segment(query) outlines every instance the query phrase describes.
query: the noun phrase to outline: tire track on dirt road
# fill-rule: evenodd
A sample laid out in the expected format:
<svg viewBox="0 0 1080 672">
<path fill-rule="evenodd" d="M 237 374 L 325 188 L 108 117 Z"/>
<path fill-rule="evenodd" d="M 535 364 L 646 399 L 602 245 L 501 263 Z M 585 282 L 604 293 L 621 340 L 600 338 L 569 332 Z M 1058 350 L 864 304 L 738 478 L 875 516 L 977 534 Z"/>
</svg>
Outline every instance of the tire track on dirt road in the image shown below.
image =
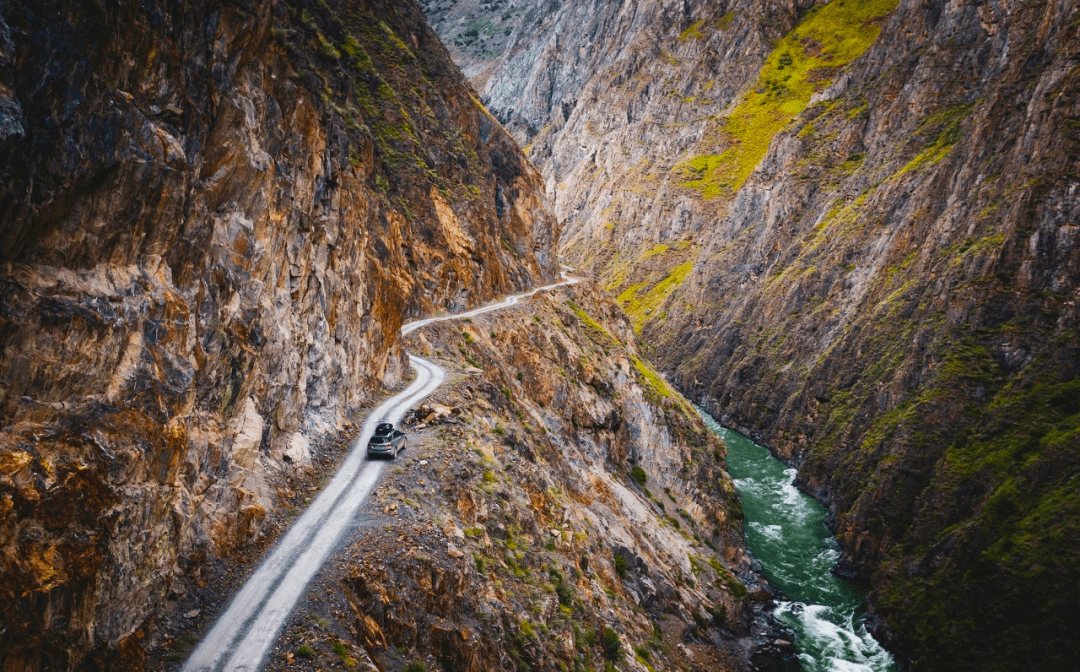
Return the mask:
<svg viewBox="0 0 1080 672">
<path fill-rule="evenodd" d="M 417 372 L 417 377 L 406 389 L 379 405 L 368 417 L 348 456 L 328 485 L 275 546 L 243 586 L 185 663 L 182 672 L 253 672 L 258 669 L 282 627 L 312 579 L 333 552 L 361 506 L 378 482 L 385 462 L 365 459 L 366 443 L 379 422 L 398 423 L 406 412 L 437 389 L 447 377 L 444 369 L 427 360 L 409 353 L 410 364 Z M 511 306 L 542 291 L 579 282 L 563 272 L 564 281 L 535 289 L 468 312 L 423 319 L 405 324 L 400 331 L 403 336 L 434 322 L 467 318 Z"/>
</svg>

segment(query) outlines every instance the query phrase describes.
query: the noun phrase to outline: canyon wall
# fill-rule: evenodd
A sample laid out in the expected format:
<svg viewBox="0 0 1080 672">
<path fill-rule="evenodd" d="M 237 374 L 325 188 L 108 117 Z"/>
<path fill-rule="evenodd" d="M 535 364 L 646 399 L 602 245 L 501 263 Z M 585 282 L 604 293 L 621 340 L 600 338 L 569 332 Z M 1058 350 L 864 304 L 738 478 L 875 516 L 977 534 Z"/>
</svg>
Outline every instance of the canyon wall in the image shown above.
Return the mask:
<svg viewBox="0 0 1080 672">
<path fill-rule="evenodd" d="M 312 446 L 349 428 L 347 415 L 408 374 L 397 332 L 405 318 L 472 305 L 555 278 L 558 229 L 546 207 L 541 178 L 479 102 L 414 3 L 284 0 L 100 3 L 48 0 L 0 5 L 0 597 L 0 669 L 139 668 L 144 624 L 213 558 L 227 556 L 258 537 L 282 483 L 310 461 Z"/>
<path fill-rule="evenodd" d="M 564 224 L 563 256 L 597 277 L 629 313 L 647 351 L 678 388 L 729 424 L 767 444 L 800 469 L 799 483 L 828 503 L 845 553 L 841 571 L 872 581 L 871 604 L 881 637 L 916 669 L 1073 669 L 1078 661 L 1071 631 L 1080 570 L 1077 483 L 1080 476 L 1080 402 L 1078 317 L 1080 254 L 1077 245 L 1080 43 L 1076 2 L 982 3 L 835 0 L 831 3 L 550 3 L 544 30 L 518 36 L 484 65 L 483 98 L 544 174 L 556 213 Z"/>
</svg>

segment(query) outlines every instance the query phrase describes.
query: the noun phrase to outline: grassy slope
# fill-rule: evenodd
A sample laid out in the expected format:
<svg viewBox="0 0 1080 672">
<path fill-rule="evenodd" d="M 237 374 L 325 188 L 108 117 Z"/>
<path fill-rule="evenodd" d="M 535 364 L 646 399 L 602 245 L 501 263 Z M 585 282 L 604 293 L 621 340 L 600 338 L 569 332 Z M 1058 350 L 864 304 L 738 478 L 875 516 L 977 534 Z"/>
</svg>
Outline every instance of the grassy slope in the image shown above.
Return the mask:
<svg viewBox="0 0 1080 672">
<path fill-rule="evenodd" d="M 704 199 L 734 195 L 766 155 L 772 138 L 805 109 L 814 93 L 827 88 L 839 70 L 863 53 L 875 40 L 880 32 L 880 21 L 897 5 L 897 0 L 835 0 L 812 9 L 789 34 L 782 39 L 767 59 L 756 82 L 738 99 L 736 107 L 728 117 L 720 120 L 698 149 L 713 146 L 720 151 L 694 155 L 676 166 L 684 186 L 699 191 Z"/>
</svg>

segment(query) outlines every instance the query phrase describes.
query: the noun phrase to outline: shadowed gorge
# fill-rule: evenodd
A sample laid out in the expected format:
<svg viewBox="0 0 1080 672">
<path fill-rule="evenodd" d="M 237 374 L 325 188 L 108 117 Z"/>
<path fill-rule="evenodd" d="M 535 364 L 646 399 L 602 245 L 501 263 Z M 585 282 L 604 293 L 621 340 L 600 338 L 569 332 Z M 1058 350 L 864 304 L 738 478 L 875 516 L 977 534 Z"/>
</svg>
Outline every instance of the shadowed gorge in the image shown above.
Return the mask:
<svg viewBox="0 0 1080 672">
<path fill-rule="evenodd" d="M 1077 670 L 1080 567 L 1080 3 L 1075 0 L 639 0 L 2 0 L 0 17 L 0 672 L 74 670 L 520 672 Z"/>
</svg>

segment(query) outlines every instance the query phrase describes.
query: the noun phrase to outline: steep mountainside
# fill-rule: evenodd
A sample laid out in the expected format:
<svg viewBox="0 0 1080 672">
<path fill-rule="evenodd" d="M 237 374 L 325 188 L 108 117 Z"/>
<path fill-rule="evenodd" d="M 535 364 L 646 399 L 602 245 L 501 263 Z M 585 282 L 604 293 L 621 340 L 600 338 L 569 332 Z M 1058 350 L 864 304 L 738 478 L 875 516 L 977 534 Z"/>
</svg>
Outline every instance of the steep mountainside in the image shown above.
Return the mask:
<svg viewBox="0 0 1080 672">
<path fill-rule="evenodd" d="M 545 33 L 548 29 L 546 23 L 550 17 L 555 16 L 560 6 L 558 2 L 531 2 L 527 0 L 468 0 L 460 2 L 453 0 L 421 0 L 420 4 L 431 25 L 444 41 L 453 58 L 478 89 L 482 89 L 482 82 L 490 75 L 499 56 L 512 49 L 519 40 L 528 41 L 532 36 Z"/>
<path fill-rule="evenodd" d="M 681 3 L 563 3 L 547 32 L 499 56 L 482 95 L 490 108 L 530 150 L 565 225 L 564 254 L 599 277 L 629 312 L 651 353 L 682 391 L 800 466 L 800 483 L 829 503 L 845 551 L 844 570 L 872 579 L 871 601 L 888 642 L 920 669 L 1075 669 L 1080 662 L 1069 625 L 1080 617 L 1071 596 L 1080 588 L 1080 338 L 1077 333 L 1080 266 L 1077 225 L 1080 134 L 1080 23 L 1075 2 L 983 3 L 836 1 L 811 8 L 747 2 L 688 7 Z"/>
<path fill-rule="evenodd" d="M 700 179 L 707 168 L 694 156 L 716 151 L 722 141 L 721 114 L 732 105 L 741 90 L 754 79 L 771 49 L 797 22 L 800 5 L 751 2 L 721 4 L 582 2 L 546 5 L 549 15 L 514 33 L 510 44 L 480 70 L 469 60 L 485 104 L 522 145 L 544 175 L 555 213 L 566 226 L 561 245 L 566 260 L 594 273 L 623 301 L 638 327 L 683 280 L 723 205 L 714 197 L 719 188 Z M 874 19 L 889 8 L 873 5 L 849 17 L 859 33 L 842 58 L 849 60 L 871 42 L 880 22 Z M 474 22 L 483 20 L 483 13 L 466 2 L 447 11 L 451 14 L 467 12 Z M 769 144 L 752 148 L 758 161 Z M 434 25 L 449 30 L 445 20 Z"/>
<path fill-rule="evenodd" d="M 726 447 L 706 428 L 693 408 L 638 358 L 628 319 L 597 287 L 579 285 L 537 295 L 520 305 L 462 321 L 430 325 L 408 337 L 409 349 L 447 368 L 451 379 L 406 422 L 410 443 L 367 505 L 364 524 L 336 567 L 325 572 L 280 639 L 272 666 L 285 666 L 304 643 L 316 653 L 310 669 L 329 669 L 345 641 L 358 661 L 368 657 L 387 670 L 400 670 L 409 660 L 424 660 L 428 669 L 447 671 L 604 669 L 609 662 L 624 670 L 773 670 L 792 645 L 779 642 L 767 621 L 768 591 L 753 572 L 742 546 L 741 511 L 731 481 L 723 470 Z"/>
<path fill-rule="evenodd" d="M 483 109 L 412 1 L 228 0 L 104 3 L 47 0 L 0 4 L 0 603 L 0 667 L 6 669 L 137 668 L 142 625 L 182 588 L 180 577 L 197 579 L 204 560 L 228 554 L 257 537 L 283 483 L 310 461 L 309 443 L 341 432 L 345 414 L 406 374 L 397 330 L 406 317 L 469 305 L 555 277 L 557 229 L 544 204 L 541 180 L 499 125 Z"/>
</svg>

